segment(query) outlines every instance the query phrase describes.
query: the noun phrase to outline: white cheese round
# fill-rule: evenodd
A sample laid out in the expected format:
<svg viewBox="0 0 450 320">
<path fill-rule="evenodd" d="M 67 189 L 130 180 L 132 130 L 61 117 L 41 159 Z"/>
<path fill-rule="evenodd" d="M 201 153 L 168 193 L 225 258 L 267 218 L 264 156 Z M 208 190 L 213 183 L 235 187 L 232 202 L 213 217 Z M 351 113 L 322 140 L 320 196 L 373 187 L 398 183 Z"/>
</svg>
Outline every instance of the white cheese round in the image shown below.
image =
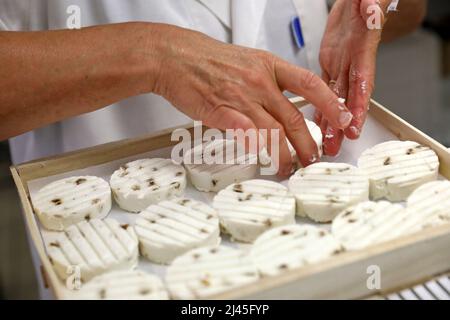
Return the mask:
<svg viewBox="0 0 450 320">
<path fill-rule="evenodd" d="M 71 225 L 75 224 L 86 219 L 101 219 L 107 216 L 111 209 L 111 190 L 108 183 L 100 178 L 92 176 L 80 176 L 78 177 L 72 177 L 56 181 L 49 184 L 42 188 L 33 198 L 33 205 L 36 213 L 41 223 L 46 229 L 60 231 Z"/>
<path fill-rule="evenodd" d="M 260 236 L 255 242 L 251 250 L 251 257 L 261 274 L 268 276 L 274 276 L 289 270 L 316 263 L 323 260 L 340 253 L 343 249 L 339 242 L 327 231 L 317 227 L 306 225 L 289 225 L 276 228 L 269 231 Z"/>
<path fill-rule="evenodd" d="M 208 247 L 195 249 L 175 259 L 167 271 L 166 278 L 166 284 L 173 299 L 203 299 L 230 290 L 235 290 L 245 285 L 256 281 L 259 277 L 258 272 L 248 256 L 240 250 L 228 247 L 221 246 L 217 247 Z"/>
<path fill-rule="evenodd" d="M 184 156 L 184 164 L 189 176 L 191 182 L 199 191 L 206 192 L 218 192 L 231 184 L 251 179 L 257 174 L 258 165 L 257 164 L 257 157 L 246 152 L 239 146 L 235 140 L 218 140 L 210 143 L 197 146 L 187 152 Z"/>
<path fill-rule="evenodd" d="M 217 194 L 213 201 L 213 206 L 219 214 L 220 221 L 223 231 L 227 233 L 235 240 L 243 242 L 252 242 L 265 231 L 278 226 L 291 224 L 295 224 L 295 200 L 286 187 L 278 183 L 265 180 L 250 180 L 240 183 L 231 185 Z"/>
<path fill-rule="evenodd" d="M 127 270 L 123 271 L 116 271 L 107 273 L 96 277 L 83 286 L 79 291 L 75 293 L 74 298 L 80 300 L 168 300 L 169 296 L 161 279 L 155 275 L 136 270 Z"/>
<path fill-rule="evenodd" d="M 311 165 L 306 168 L 299 169 L 289 180 L 289 189 L 295 197 L 297 201 L 297 214 L 300 216 L 306 216 L 317 222 L 329 222 L 341 211 L 346 208 L 357 203 L 368 200 L 369 188 L 369 184 L 368 177 L 358 169 L 352 165 L 341 163 L 331 163 L 323 162 Z"/>
<path fill-rule="evenodd" d="M 170 263 L 176 257 L 192 249 L 199 247 L 217 245 L 220 243 L 220 232 L 218 215 L 216 211 L 207 205 L 198 201 L 187 199 L 175 199 L 168 201 L 163 201 L 156 205 L 152 205 L 140 213 L 135 225 L 135 229 L 140 242 L 140 251 L 142 255 L 151 261 L 164 264 Z"/>
<path fill-rule="evenodd" d="M 403 201 L 418 187 L 424 183 L 436 180 L 438 176 L 439 164 L 439 160 L 435 152 L 429 148 L 412 141 L 389 141 L 375 146 L 363 152 L 358 161 L 358 167 L 369 175 L 370 182 L 370 197 L 374 200 L 385 198 L 391 201 Z"/>
<path fill-rule="evenodd" d="M 441 225 L 450 223 L 450 181 L 435 181 L 427 183 L 416 189 L 407 199 L 407 208 L 411 213 L 408 223 L 414 226 L 414 230 L 417 231 L 430 227 L 440 226 Z"/>
<path fill-rule="evenodd" d="M 180 165 L 174 164 L 170 159 L 156 159 L 144 159 L 131 162 L 123 166 L 112 174 L 110 182 L 114 197 L 119 206 L 123 209 L 130 212 L 139 212 L 151 205 L 166 200 L 183 195 L 186 185 L 186 176 L 185 169 Z"/>
<path fill-rule="evenodd" d="M 408 212 L 401 205 L 383 201 L 375 202 L 367 201 L 345 210 L 338 215 L 334 220 L 332 224 L 332 233 L 335 238 L 342 243 L 345 249 L 350 250 L 355 250 L 362 249 L 374 244 L 386 241 L 402 236 L 411 232 L 411 227 L 404 223 L 408 218 Z"/>
<path fill-rule="evenodd" d="M 59 277 L 64 280 L 79 270 L 79 275 L 82 281 L 86 282 L 96 276 L 109 271 L 115 270 L 132 269 L 136 267 L 138 262 L 138 240 L 133 228 L 128 225 L 121 225 L 114 219 L 108 218 L 104 220 L 95 219 L 89 221 L 83 221 L 75 225 L 69 227 L 62 232 L 48 234 L 44 235 L 44 240 L 50 261 Z"/>
</svg>

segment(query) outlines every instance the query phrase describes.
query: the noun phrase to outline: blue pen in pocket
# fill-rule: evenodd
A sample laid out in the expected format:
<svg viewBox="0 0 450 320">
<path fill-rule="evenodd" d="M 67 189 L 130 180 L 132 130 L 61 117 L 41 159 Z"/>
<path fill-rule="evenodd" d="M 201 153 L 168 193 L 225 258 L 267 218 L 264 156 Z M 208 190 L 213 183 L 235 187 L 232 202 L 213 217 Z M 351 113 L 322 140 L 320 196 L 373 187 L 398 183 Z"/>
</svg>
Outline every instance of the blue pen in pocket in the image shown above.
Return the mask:
<svg viewBox="0 0 450 320">
<path fill-rule="evenodd" d="M 291 27 L 293 34 L 295 42 L 298 48 L 301 49 L 305 47 L 305 44 L 302 29 L 301 24 L 300 17 L 297 16 L 293 18 L 291 22 Z"/>
</svg>

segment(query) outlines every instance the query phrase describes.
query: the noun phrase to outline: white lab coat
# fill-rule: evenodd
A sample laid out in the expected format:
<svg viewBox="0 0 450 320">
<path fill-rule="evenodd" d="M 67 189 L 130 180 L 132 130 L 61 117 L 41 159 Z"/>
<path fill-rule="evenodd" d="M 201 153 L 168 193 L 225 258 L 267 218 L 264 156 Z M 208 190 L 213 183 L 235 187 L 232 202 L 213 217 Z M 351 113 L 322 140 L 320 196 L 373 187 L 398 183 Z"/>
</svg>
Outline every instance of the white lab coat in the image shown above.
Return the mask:
<svg viewBox="0 0 450 320">
<path fill-rule="evenodd" d="M 66 11 L 69 5 L 80 6 L 82 26 L 131 21 L 146 21 L 168 23 L 201 31 L 219 40 L 267 50 L 291 62 L 320 73 L 318 59 L 320 44 L 327 17 L 326 0 L 136 0 L 0 0 L 0 30 L 42 30 L 66 28 L 68 15 Z M 42 157 L 136 136 L 186 123 L 191 121 L 160 97 L 149 94 L 127 99 L 101 110 L 77 117 L 30 132 L 10 140 L 13 162 L 18 163 Z M 301 18 L 306 47 L 300 50 L 296 47 L 290 27 L 291 19 L 298 14 Z M 35 266 L 39 265 L 34 251 Z M 45 292 L 41 290 L 41 295 L 46 296 Z"/>
</svg>

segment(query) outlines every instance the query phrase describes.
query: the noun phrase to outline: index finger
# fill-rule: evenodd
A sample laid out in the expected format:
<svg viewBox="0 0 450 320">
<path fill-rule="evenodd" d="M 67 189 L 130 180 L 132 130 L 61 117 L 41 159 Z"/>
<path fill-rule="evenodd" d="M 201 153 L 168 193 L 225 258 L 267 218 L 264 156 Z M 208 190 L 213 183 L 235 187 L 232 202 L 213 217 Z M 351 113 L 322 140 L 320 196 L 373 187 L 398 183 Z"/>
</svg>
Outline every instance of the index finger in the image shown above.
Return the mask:
<svg viewBox="0 0 450 320">
<path fill-rule="evenodd" d="M 318 109 L 322 112 L 323 116 L 328 120 L 333 127 L 340 129 L 346 129 L 351 123 L 353 116 L 345 104 L 339 101 L 337 96 L 320 77 L 308 70 L 306 70 L 280 59 L 275 62 L 275 72 L 276 80 L 280 88 L 302 96 L 314 105 Z"/>
</svg>

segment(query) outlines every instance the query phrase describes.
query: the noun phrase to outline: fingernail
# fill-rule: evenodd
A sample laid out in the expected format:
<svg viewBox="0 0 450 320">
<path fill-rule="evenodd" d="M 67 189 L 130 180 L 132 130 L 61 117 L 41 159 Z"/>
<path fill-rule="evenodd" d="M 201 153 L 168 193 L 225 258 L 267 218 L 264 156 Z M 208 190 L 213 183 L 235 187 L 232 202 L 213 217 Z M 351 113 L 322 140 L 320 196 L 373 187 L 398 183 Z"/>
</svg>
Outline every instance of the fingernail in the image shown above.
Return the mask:
<svg viewBox="0 0 450 320">
<path fill-rule="evenodd" d="M 314 164 L 314 163 L 318 162 L 319 158 L 318 155 L 314 154 L 314 156 L 313 154 L 309 160 L 310 164 Z"/>
<path fill-rule="evenodd" d="M 355 126 L 351 126 L 350 128 L 349 126 L 349 129 L 352 133 L 353 134 L 358 137 L 359 137 L 361 133 L 360 129 Z"/>
<path fill-rule="evenodd" d="M 326 139 L 333 139 L 335 137 L 334 130 L 330 127 L 328 127 L 326 131 L 325 138 Z"/>
<path fill-rule="evenodd" d="M 353 116 L 350 112 L 344 111 L 340 113 L 339 118 L 339 122 L 342 127 L 346 128 L 351 122 L 353 118 Z"/>
</svg>

